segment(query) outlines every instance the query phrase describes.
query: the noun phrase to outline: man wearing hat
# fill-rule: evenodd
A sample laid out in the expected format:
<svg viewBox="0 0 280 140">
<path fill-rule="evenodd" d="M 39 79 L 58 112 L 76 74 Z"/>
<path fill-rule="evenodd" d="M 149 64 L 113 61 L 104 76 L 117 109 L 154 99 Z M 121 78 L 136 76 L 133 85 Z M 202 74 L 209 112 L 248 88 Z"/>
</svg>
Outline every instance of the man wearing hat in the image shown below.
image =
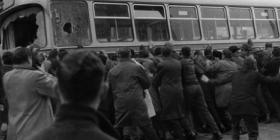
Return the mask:
<svg viewBox="0 0 280 140">
<path fill-rule="evenodd" d="M 120 49 L 118 53 L 119 55 L 119 64 L 109 71 L 108 78 L 110 89 L 114 97 L 114 102 L 115 114 L 116 126 L 119 130 L 123 131 L 124 137 L 128 139 L 131 134 L 134 133 L 135 128 L 139 127 L 143 132 L 145 137 L 149 140 L 159 140 L 153 127 L 147 111 L 147 107 L 144 100 L 144 90 L 149 88 L 150 84 L 149 78 L 144 69 L 144 68 L 132 61 L 131 56 L 131 52 L 129 48 L 125 47 Z"/>
</svg>

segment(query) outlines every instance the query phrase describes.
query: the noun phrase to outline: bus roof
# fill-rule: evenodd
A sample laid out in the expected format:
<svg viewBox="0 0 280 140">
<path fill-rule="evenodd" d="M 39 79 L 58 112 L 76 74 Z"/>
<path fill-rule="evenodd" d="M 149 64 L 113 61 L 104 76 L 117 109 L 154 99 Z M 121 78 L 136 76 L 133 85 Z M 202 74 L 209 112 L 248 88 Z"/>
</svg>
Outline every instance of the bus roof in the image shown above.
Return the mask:
<svg viewBox="0 0 280 140">
<path fill-rule="evenodd" d="M 279 7 L 280 9 L 280 0 L 86 0 L 89 1 L 110 2 L 122 2 L 149 3 L 158 3 L 177 4 L 182 4 L 201 5 L 217 5 L 236 6 L 247 6 L 266 7 Z M 48 0 L 3 0 L 3 9 L 5 9 L 11 5 L 11 4 L 18 5 L 30 3 L 47 3 Z M 53 1 L 72 1 L 70 0 L 50 0 Z M 76 1 L 78 0 L 73 0 Z"/>
<path fill-rule="evenodd" d="M 205 5 L 217 5 L 236 6 L 247 6 L 266 7 L 280 7 L 280 0 L 108 0 L 106 1 L 118 2 L 122 2 L 126 1 L 127 2 L 146 3 L 160 3 L 177 4 L 186 4 Z M 103 2 L 106 0 L 99 0 L 100 2 L 103 1 Z M 95 0 L 91 0 L 93 1 Z"/>
</svg>

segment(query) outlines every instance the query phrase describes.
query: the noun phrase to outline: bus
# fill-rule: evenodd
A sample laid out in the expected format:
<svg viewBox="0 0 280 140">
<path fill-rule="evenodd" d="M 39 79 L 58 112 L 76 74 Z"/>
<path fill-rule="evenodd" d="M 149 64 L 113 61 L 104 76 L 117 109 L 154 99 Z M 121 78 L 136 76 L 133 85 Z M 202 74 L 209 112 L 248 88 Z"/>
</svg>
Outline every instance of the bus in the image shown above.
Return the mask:
<svg viewBox="0 0 280 140">
<path fill-rule="evenodd" d="M 240 45 L 246 43 L 248 39 L 252 39 L 255 47 L 263 47 L 266 42 L 274 43 L 272 45 L 280 45 L 279 35 L 280 23 L 280 0 L 173 0 L 2 0 L 0 16 L 0 38 L 1 46 L 0 50 L 9 50 L 19 46 L 37 45 L 41 50 L 48 50 L 56 48 L 61 49 L 86 49 L 103 50 L 107 52 L 115 52 L 117 48 L 124 46 L 129 46 L 135 49 L 142 45 L 146 46 L 150 45 L 159 46 L 163 45 L 167 42 L 174 44 L 175 49 L 179 49 L 183 46 L 189 46 L 195 49 L 202 49 L 210 45 L 216 49 L 224 48 L 233 45 Z"/>
</svg>

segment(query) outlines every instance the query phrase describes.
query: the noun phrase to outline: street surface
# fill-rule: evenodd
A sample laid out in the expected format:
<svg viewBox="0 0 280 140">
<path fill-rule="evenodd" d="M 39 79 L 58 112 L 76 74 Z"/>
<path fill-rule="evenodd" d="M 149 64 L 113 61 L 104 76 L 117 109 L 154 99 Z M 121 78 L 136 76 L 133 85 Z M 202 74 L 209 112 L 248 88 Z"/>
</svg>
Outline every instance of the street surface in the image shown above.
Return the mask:
<svg viewBox="0 0 280 140">
<path fill-rule="evenodd" d="M 270 124 L 260 124 L 259 127 L 260 135 L 259 140 L 280 140 L 280 123 L 272 123 Z M 199 134 L 199 136 L 197 140 L 210 140 L 208 139 L 212 137 L 208 134 Z M 222 137 L 224 137 L 223 140 L 231 140 L 231 135 L 229 134 L 227 134 Z M 248 135 L 246 134 L 247 135 L 242 135 L 240 140 L 248 140 Z"/>
</svg>

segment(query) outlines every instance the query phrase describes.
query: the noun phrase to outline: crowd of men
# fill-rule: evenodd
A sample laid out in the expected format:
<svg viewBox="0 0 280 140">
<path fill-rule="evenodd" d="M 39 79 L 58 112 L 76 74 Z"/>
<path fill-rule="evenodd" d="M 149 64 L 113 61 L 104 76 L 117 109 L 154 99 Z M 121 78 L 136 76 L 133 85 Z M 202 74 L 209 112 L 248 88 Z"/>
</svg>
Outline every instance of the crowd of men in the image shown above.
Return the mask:
<svg viewBox="0 0 280 140">
<path fill-rule="evenodd" d="M 280 63 L 280 48 L 273 47 L 271 43 L 267 43 L 264 49 L 256 49 L 251 41 L 241 46 L 231 46 L 221 51 L 208 47 L 204 50 L 194 50 L 186 46 L 179 51 L 175 51 L 173 44 L 167 43 L 163 46 L 156 46 L 152 48 L 141 46 L 137 55 L 131 48 L 121 47 L 116 54 L 108 55 L 103 52 L 81 51 L 52 50 L 47 54 L 33 47 L 18 47 L 12 52 L 6 51 L 2 56 L 1 72 L 2 78 L 0 99 L 1 133 L 8 140 L 76 140 L 80 139 L 87 140 L 93 139 L 104 140 L 165 140 L 169 139 L 180 140 L 195 140 L 198 133 L 212 133 L 212 140 L 222 140 L 222 133 L 232 132 L 232 140 L 238 140 L 241 134 L 248 133 L 249 140 L 257 140 L 259 133 L 257 124 L 261 121 L 267 123 L 280 120 L 280 95 L 278 95 L 280 79 L 278 76 Z"/>
</svg>

